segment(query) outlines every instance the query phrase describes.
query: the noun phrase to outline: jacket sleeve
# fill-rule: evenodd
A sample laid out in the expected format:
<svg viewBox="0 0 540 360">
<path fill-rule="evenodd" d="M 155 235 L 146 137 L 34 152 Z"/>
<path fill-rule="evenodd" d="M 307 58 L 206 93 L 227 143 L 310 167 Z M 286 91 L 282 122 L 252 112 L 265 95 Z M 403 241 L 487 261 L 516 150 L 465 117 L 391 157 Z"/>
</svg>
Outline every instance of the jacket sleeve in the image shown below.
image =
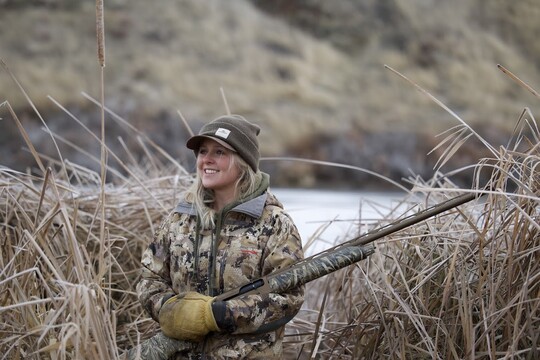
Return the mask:
<svg viewBox="0 0 540 360">
<path fill-rule="evenodd" d="M 158 321 L 158 315 L 163 302 L 175 294 L 171 286 L 172 282 L 170 276 L 170 249 L 169 230 L 173 214 L 165 219 L 156 232 L 152 241 L 148 247 L 143 253 L 141 262 L 142 266 L 141 280 L 136 287 L 138 297 L 142 306 L 154 320 Z"/>
<path fill-rule="evenodd" d="M 218 313 L 216 320 L 221 330 L 235 334 L 256 333 L 261 333 L 275 330 L 283 326 L 295 316 L 303 303 L 304 287 L 300 286 L 285 293 L 272 293 L 261 295 L 246 295 L 217 304 L 214 308 L 214 313 Z M 274 271 L 288 266 L 303 259 L 302 243 L 297 229 L 289 215 L 283 212 L 279 212 L 273 215 L 273 222 L 272 226 L 274 230 L 267 242 L 262 262 L 262 274 L 266 275 Z M 215 311 L 221 306 L 222 310 Z"/>
</svg>

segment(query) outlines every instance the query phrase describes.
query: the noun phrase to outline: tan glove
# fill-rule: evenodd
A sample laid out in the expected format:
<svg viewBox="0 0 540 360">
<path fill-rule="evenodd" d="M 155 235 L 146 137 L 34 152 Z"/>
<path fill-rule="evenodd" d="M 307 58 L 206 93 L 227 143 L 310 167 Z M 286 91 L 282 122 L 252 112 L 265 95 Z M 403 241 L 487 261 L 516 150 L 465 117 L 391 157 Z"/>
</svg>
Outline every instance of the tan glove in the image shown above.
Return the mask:
<svg viewBox="0 0 540 360">
<path fill-rule="evenodd" d="M 219 331 L 218 327 L 213 314 L 212 307 L 213 297 L 200 294 L 196 292 L 187 292 L 183 298 L 179 298 L 178 296 L 174 296 L 167 300 L 159 312 L 159 321 L 162 332 L 166 336 L 180 340 L 197 341 L 201 341 L 210 331 Z"/>
</svg>

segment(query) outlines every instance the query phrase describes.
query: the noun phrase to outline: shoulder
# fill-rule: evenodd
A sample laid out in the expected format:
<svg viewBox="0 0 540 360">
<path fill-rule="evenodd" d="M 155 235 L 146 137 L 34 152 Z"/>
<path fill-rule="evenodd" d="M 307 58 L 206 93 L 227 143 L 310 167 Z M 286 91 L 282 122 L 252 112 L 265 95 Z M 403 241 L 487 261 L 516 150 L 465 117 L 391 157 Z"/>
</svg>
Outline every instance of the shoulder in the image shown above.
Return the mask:
<svg viewBox="0 0 540 360">
<path fill-rule="evenodd" d="M 186 225 L 193 221 L 194 217 L 190 214 L 186 212 L 182 211 L 178 211 L 178 206 L 163 217 L 159 227 L 159 232 L 167 232 L 183 224 Z"/>
<path fill-rule="evenodd" d="M 283 204 L 279 201 L 275 195 L 268 191 L 268 196 L 266 202 L 265 207 L 262 218 L 267 222 L 270 222 L 276 231 L 279 229 L 286 232 L 297 232 L 297 230 L 293 220 L 289 213 L 284 209 Z"/>
<path fill-rule="evenodd" d="M 269 190 L 268 189 L 266 200 L 265 207 L 270 210 L 280 211 L 284 211 L 284 209 L 283 205 L 279 199 Z"/>
</svg>

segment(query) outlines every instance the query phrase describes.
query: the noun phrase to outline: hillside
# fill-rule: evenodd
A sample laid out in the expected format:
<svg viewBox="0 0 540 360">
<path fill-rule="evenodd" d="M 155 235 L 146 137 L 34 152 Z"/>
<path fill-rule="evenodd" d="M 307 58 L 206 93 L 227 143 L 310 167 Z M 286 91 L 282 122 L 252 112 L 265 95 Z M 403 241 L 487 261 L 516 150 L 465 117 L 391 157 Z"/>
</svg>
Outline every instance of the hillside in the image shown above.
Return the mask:
<svg viewBox="0 0 540 360">
<path fill-rule="evenodd" d="M 185 117 L 195 132 L 204 122 L 226 112 L 221 89 L 232 112 L 239 113 L 262 125 L 262 156 L 299 156 L 363 167 L 398 180 L 412 173 L 428 177 L 440 153 L 426 155 L 441 139 L 434 136 L 459 122 L 389 70 L 385 64 L 405 75 L 436 96 L 495 146 L 505 143 L 523 109 L 528 106 L 533 114 L 538 114 L 538 100 L 496 68 L 501 64 L 538 89 L 540 45 L 535 41 L 539 28 L 540 3 L 531 0 L 516 2 L 478 0 L 426 1 L 370 0 L 306 1 L 186 0 L 180 1 L 106 0 L 106 54 L 105 81 L 106 106 L 181 159 L 190 157 L 183 147 L 187 134 L 177 111 Z M 99 146 L 49 96 L 98 133 L 100 110 L 80 92 L 99 99 L 100 75 L 96 54 L 94 2 L 59 0 L 21 2 L 0 0 L 0 56 L 23 86 L 52 131 L 99 157 Z M 362 173 L 286 162 L 265 161 L 262 165 L 278 185 L 380 187 L 380 181 Z M 38 150 L 53 157 L 55 150 L 49 136 L 39 128 L 43 125 L 5 70 L 0 73 L 0 102 L 7 100 L 24 124 Z M 24 144 L 5 105 L 0 111 L 2 165 L 22 169 L 30 165 L 28 156 L 21 148 Z M 446 164 L 447 169 L 471 164 L 487 154 L 483 146 L 471 140 Z M 114 151 L 123 152 L 118 136 L 141 152 L 135 136 L 112 119 L 107 119 L 109 143 Z M 61 144 L 61 152 L 72 161 L 90 167 L 97 166 L 89 157 Z M 455 177 L 457 181 L 467 185 L 469 174 Z"/>
</svg>

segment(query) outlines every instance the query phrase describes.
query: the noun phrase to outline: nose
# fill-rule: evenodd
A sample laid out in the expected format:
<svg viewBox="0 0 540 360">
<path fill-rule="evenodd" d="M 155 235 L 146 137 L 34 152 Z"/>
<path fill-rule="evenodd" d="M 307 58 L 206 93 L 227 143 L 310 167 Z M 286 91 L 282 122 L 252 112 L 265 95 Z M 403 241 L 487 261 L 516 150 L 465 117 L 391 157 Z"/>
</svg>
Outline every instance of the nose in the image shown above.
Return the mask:
<svg viewBox="0 0 540 360">
<path fill-rule="evenodd" d="M 199 154 L 200 160 L 206 163 L 210 162 L 214 160 L 214 156 L 209 152 L 205 152 L 207 153 L 203 153 Z"/>
</svg>

